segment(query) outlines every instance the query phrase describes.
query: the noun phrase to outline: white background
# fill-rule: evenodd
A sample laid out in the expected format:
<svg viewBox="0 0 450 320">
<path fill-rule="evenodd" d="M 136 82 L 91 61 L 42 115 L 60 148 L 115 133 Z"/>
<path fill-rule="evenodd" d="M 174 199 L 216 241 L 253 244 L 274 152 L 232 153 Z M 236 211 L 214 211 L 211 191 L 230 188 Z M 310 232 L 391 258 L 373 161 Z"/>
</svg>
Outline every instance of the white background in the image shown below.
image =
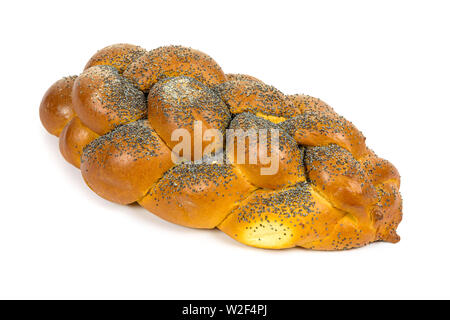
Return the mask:
<svg viewBox="0 0 450 320">
<path fill-rule="evenodd" d="M 449 226 L 450 222 L 448 171 L 450 88 L 450 9 L 448 1 L 256 1 L 120 1 L 28 1 L 2 1 L 0 5 L 1 46 L 0 51 L 1 125 L 0 298 L 209 298 L 213 299 L 390 298 L 450 298 Z M 41 98 L 47 88 L 62 76 L 79 73 L 92 54 L 104 46 L 121 42 L 137 44 L 149 49 L 170 44 L 181 44 L 199 49 L 211 55 L 225 71 L 251 74 L 287 93 L 305 93 L 322 98 L 364 132 L 369 146 L 396 165 L 402 176 L 401 190 L 404 200 L 404 219 L 398 230 L 403 239 L 397 244 L 379 243 L 347 252 L 315 252 L 299 249 L 272 251 L 251 248 L 240 244 L 218 231 L 198 231 L 167 223 L 137 206 L 119 206 L 101 199 L 85 186 L 77 169 L 66 163 L 58 151 L 57 138 L 49 135 L 40 124 L 38 110 Z"/>
</svg>

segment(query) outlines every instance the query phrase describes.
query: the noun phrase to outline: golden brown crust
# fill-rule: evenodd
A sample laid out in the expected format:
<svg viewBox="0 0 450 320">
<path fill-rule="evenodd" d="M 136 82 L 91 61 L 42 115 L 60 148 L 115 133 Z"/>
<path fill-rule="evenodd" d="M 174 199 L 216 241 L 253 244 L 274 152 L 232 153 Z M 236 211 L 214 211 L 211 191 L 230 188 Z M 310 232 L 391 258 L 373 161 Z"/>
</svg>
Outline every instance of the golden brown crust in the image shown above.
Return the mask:
<svg viewBox="0 0 450 320">
<path fill-rule="evenodd" d="M 227 81 L 216 86 L 214 89 L 225 103 L 229 106 L 231 113 L 238 114 L 245 112 L 250 112 L 254 114 L 260 113 L 266 115 L 289 118 L 298 115 L 298 114 L 294 108 L 288 106 L 290 103 L 281 91 L 258 80 L 244 79 L 236 79 Z"/>
<path fill-rule="evenodd" d="M 81 169 L 83 177 L 91 189 L 104 198 L 114 202 L 126 204 L 138 201 L 143 207 L 168 221 L 193 228 L 218 228 L 242 243 L 260 248 L 279 249 L 296 246 L 316 250 L 341 250 L 359 247 L 375 241 L 397 242 L 400 238 L 395 232 L 402 218 L 402 200 L 399 192 L 400 174 L 390 162 L 380 158 L 366 146 L 364 137 L 358 129 L 321 100 L 307 95 L 287 95 L 252 76 L 241 74 L 224 74 L 215 61 L 202 52 L 179 46 L 162 47 L 148 52 L 136 46 L 120 44 L 104 48 L 93 56 L 82 75 L 60 80 L 48 90 L 41 103 L 40 112 L 41 122 L 50 133 L 60 136 L 60 150 L 67 161 Z M 210 143 L 194 133 L 205 134 L 207 129 L 217 129 L 231 144 L 218 154 L 226 140 L 215 141 L 215 155 L 210 157 L 194 153 L 194 145 L 201 141 L 203 152 Z M 183 132 L 190 134 L 191 156 L 184 155 L 189 161 L 200 156 L 203 163 L 180 161 L 175 155 L 180 140 L 171 141 L 175 129 L 187 129 Z M 243 157 L 239 157 L 237 150 L 243 146 Z M 142 91 L 149 92 L 147 101 Z M 236 130 L 225 134 L 226 129 Z M 258 134 L 250 138 L 252 131 Z"/>
<path fill-rule="evenodd" d="M 366 245 L 376 240 L 376 236 L 373 229 L 367 225 L 362 225 L 350 215 L 346 215 L 332 225 L 331 225 L 326 237 L 317 240 L 302 244 L 301 246 L 308 249 L 325 251 L 350 249 Z"/>
<path fill-rule="evenodd" d="M 402 219 L 402 199 L 398 189 L 397 183 L 393 179 L 377 185 L 378 200 L 376 206 L 376 211 L 374 227 L 377 229 L 377 240 L 380 240 L 393 243 L 400 241 L 400 236 L 395 232 Z"/>
<path fill-rule="evenodd" d="M 366 153 L 365 137 L 362 134 L 353 124 L 342 117 L 334 113 L 326 113 L 314 111 L 312 112 L 308 111 L 296 117 L 286 120 L 279 125 L 288 132 L 295 139 L 298 144 L 308 146 L 325 146 L 332 143 L 336 144 L 352 153 L 357 159 Z"/>
<path fill-rule="evenodd" d="M 318 98 L 313 97 L 308 95 L 300 94 L 295 94 L 285 96 L 290 103 L 289 105 L 295 110 L 293 112 L 298 115 L 307 112 L 316 112 L 320 114 L 336 115 L 335 111 L 327 104 L 323 101 Z"/>
<path fill-rule="evenodd" d="M 74 117 L 64 128 L 60 135 L 59 144 L 60 151 L 66 161 L 67 161 L 76 167 L 80 169 L 81 157 L 82 153 L 85 146 L 95 139 L 99 137 L 98 135 L 82 124 L 78 117 Z"/>
<path fill-rule="evenodd" d="M 204 53 L 194 49 L 180 46 L 165 46 L 150 51 L 139 58 L 133 63 L 129 65 L 124 72 L 124 76 L 129 79 L 138 86 L 141 91 L 148 91 L 158 81 L 169 77 L 186 76 L 191 77 L 208 86 L 214 86 L 227 80 L 226 77 L 219 65 L 209 56 Z"/>
<path fill-rule="evenodd" d="M 103 198 L 117 203 L 128 204 L 136 201 L 142 198 L 153 184 L 173 165 L 171 158 L 171 152 L 151 127 L 147 120 L 140 120 L 120 127 L 113 131 L 96 139 L 86 146 L 83 151 L 81 166 L 83 177 L 90 188 Z"/>
<path fill-rule="evenodd" d="M 258 81 L 262 82 L 262 81 L 250 75 L 245 74 L 241 74 L 230 73 L 226 74 L 226 81 L 233 81 L 237 80 L 242 81 Z"/>
<path fill-rule="evenodd" d="M 148 117 L 151 124 L 158 134 L 167 144 L 171 149 L 180 142 L 178 141 L 172 141 L 172 134 L 174 130 L 182 128 L 187 130 L 190 134 L 191 138 L 191 157 L 185 156 L 189 160 L 194 160 L 194 129 L 195 121 L 201 121 L 202 127 L 202 137 L 207 129 L 218 129 L 223 135 L 231 119 L 231 115 L 227 107 L 214 92 L 206 86 L 194 79 L 189 77 L 181 76 L 180 77 L 170 78 L 160 81 L 150 90 L 148 97 Z M 223 147 L 223 141 L 214 141 L 216 151 L 220 151 Z M 211 142 L 202 139 L 202 152 Z"/>
<path fill-rule="evenodd" d="M 305 158 L 305 162 L 307 174 L 312 185 L 336 207 L 354 215 L 363 223 L 369 223 L 371 219 L 371 208 L 376 202 L 376 191 L 374 187 L 371 183 L 367 174 L 359 162 L 353 157 L 351 153 L 335 144 L 331 144 L 327 146 L 311 147 L 306 148 Z"/>
<path fill-rule="evenodd" d="M 305 181 L 305 177 L 303 163 L 303 148 L 297 146 L 293 138 L 282 129 L 269 121 L 249 113 L 243 113 L 236 116 L 232 121 L 229 128 L 235 130 L 234 149 L 227 146 L 227 157 L 242 173 L 251 183 L 259 187 L 273 189 L 283 188 L 300 182 Z M 263 140 L 257 141 L 253 141 L 246 136 L 253 130 L 258 133 L 261 130 L 265 130 L 267 137 L 266 144 Z M 245 159 L 239 161 L 238 154 L 239 144 L 244 141 Z M 269 170 L 274 161 L 277 163 L 276 173 L 268 174 L 261 171 L 262 168 Z M 277 130 L 278 134 L 278 147 L 275 141 L 272 145 L 272 130 Z M 264 164 L 264 159 L 261 159 L 261 149 L 266 151 L 266 155 L 271 160 Z M 256 163 L 251 163 L 250 159 L 256 152 Z M 277 157 L 271 158 L 273 152 Z"/>
<path fill-rule="evenodd" d="M 162 218 L 168 221 L 188 227 L 212 229 L 222 222 L 239 201 L 243 200 L 255 188 L 250 184 L 235 170 L 230 165 L 222 164 L 213 164 L 205 163 L 201 164 L 187 163 L 178 165 L 170 170 L 152 187 L 150 191 L 139 203 L 143 207 Z"/>
<path fill-rule="evenodd" d="M 132 122 L 146 117 L 147 113 L 146 103 L 144 94 L 136 88 L 127 80 L 120 75 L 114 67 L 108 66 L 94 66 L 84 71 L 76 80 L 74 84 L 72 96 L 73 100 L 73 107 L 77 115 L 84 124 L 93 131 L 100 135 L 105 134 L 120 125 Z"/>
<path fill-rule="evenodd" d="M 302 245 L 328 235 L 331 231 L 332 226 L 343 216 L 342 212 L 334 208 L 311 188 L 309 184 L 304 182 L 291 187 L 278 190 L 258 190 L 254 192 L 236 208 L 232 212 L 218 227 L 221 230 L 233 238 L 247 245 L 270 249 L 278 249 L 289 248 Z"/>
<path fill-rule="evenodd" d="M 64 77 L 56 82 L 48 89 L 43 98 L 40 105 L 39 112 L 41 121 L 46 130 L 52 135 L 59 136 L 64 127 L 75 115 L 72 106 L 72 97 L 71 95 L 74 82 L 75 82 L 76 76 L 72 76 L 70 77 Z"/>
<path fill-rule="evenodd" d="M 100 65 L 107 65 L 115 67 L 119 73 L 123 73 L 127 66 L 136 60 L 145 53 L 148 51 L 136 45 L 128 44 L 121 43 L 108 46 L 98 51 L 93 55 L 85 66 L 84 70 L 88 69 L 93 66 Z"/>
<path fill-rule="evenodd" d="M 400 175 L 397 169 L 388 161 L 384 159 L 380 158 L 371 150 L 367 148 L 364 156 L 359 159 L 359 161 L 368 175 L 371 183 L 375 186 L 379 184 L 389 180 L 393 182 L 398 189 L 400 186 Z"/>
</svg>

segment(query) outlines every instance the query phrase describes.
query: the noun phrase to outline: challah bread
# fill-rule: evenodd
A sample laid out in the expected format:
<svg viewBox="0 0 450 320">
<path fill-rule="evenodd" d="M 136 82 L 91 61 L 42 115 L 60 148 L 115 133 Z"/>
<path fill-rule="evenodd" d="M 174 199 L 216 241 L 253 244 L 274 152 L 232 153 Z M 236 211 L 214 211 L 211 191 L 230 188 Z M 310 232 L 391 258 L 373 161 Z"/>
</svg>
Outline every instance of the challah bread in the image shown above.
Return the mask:
<svg viewBox="0 0 450 320">
<path fill-rule="evenodd" d="M 140 90 L 147 92 L 156 83 L 160 80 L 170 77 L 187 76 L 194 78 L 205 85 L 212 86 L 224 82 L 226 77 L 219 65 L 210 57 L 204 53 L 190 48 L 179 46 L 165 46 L 149 51 L 128 66 L 124 72 L 124 76 L 136 84 Z"/>
<path fill-rule="evenodd" d="M 259 80 L 254 80 L 246 76 L 233 76 L 233 80 L 229 80 L 218 85 L 215 88 L 222 100 L 229 106 L 231 113 L 236 114 L 246 112 L 250 112 L 267 116 L 278 117 L 282 118 L 275 122 L 281 122 L 285 118 L 289 118 L 297 115 L 296 111 L 291 105 L 291 103 L 283 93 L 277 89 L 264 83 Z"/>
<path fill-rule="evenodd" d="M 76 77 L 77 76 L 71 76 L 69 77 L 64 77 L 53 84 L 46 92 L 41 102 L 39 110 L 40 118 L 41 122 L 48 132 L 53 135 L 59 136 L 64 127 L 75 115 L 72 105 L 72 90 Z"/>
<path fill-rule="evenodd" d="M 386 181 L 390 181 L 394 182 L 398 189 L 400 186 L 400 175 L 396 168 L 388 161 L 380 158 L 376 155 L 373 151 L 366 147 L 364 154 L 359 160 L 364 170 L 369 173 L 369 178 L 371 183 L 375 186 Z"/>
<path fill-rule="evenodd" d="M 302 182 L 294 186 L 275 190 L 260 189 L 254 192 L 232 211 L 228 216 L 218 227 L 230 236 L 243 243 L 260 248 L 279 249 L 300 246 L 325 237 L 331 232 L 331 228 L 346 214 L 335 208 L 312 189 L 308 183 Z"/>
<path fill-rule="evenodd" d="M 368 182 L 367 173 L 362 168 L 359 162 L 353 157 L 351 153 L 335 144 L 330 144 L 325 146 L 307 147 L 305 155 L 305 165 L 307 173 L 312 185 L 318 190 L 337 208 L 357 216 L 359 220 L 366 222 L 370 221 L 370 207 L 376 200 L 376 192 L 374 186 Z"/>
<path fill-rule="evenodd" d="M 187 227 L 212 229 L 219 225 L 227 216 L 233 208 L 256 188 L 241 175 L 237 169 L 228 164 L 208 163 L 197 164 L 193 163 L 182 163 L 172 168 L 151 188 L 149 192 L 139 203 L 146 209 L 164 219 Z"/>
<path fill-rule="evenodd" d="M 293 185 L 297 183 L 305 181 L 305 177 L 303 165 L 303 147 L 298 147 L 294 139 L 278 126 L 268 120 L 246 112 L 238 115 L 233 119 L 230 125 L 230 129 L 236 130 L 235 138 L 231 142 L 233 147 L 227 147 L 227 156 L 231 162 L 238 168 L 251 183 L 261 188 L 276 189 Z M 257 150 L 265 149 L 269 158 L 276 156 L 278 163 L 276 173 L 272 174 L 265 174 L 269 169 L 270 163 L 263 164 L 262 157 L 258 157 L 253 161 L 249 161 L 251 157 L 257 155 Z M 247 134 L 250 130 L 260 131 L 261 129 L 268 130 L 264 142 L 262 134 L 257 141 L 249 141 Z M 272 129 L 278 129 L 278 146 L 271 143 L 272 138 L 270 131 Z M 238 140 L 245 141 L 244 150 L 243 154 L 238 152 L 239 142 Z M 239 162 L 239 154 L 246 157 Z"/>
<path fill-rule="evenodd" d="M 375 224 L 374 222 L 374 227 L 377 231 L 375 240 L 381 240 L 395 243 L 399 241 L 400 237 L 396 232 L 397 227 L 401 221 L 402 217 L 401 213 L 402 209 L 402 199 L 398 188 L 398 181 L 391 180 L 379 184 L 377 187 L 378 199 L 375 205 L 374 216 Z"/>
<path fill-rule="evenodd" d="M 320 114 L 326 114 L 324 115 L 330 114 L 334 115 L 336 114 L 332 108 L 327 104 L 323 101 L 317 98 L 302 94 L 295 94 L 293 95 L 287 95 L 286 98 L 288 101 L 290 106 L 296 111 L 293 112 L 297 115 L 308 112 L 317 112 Z"/>
<path fill-rule="evenodd" d="M 85 66 L 85 70 L 97 65 L 107 65 L 115 67 L 119 73 L 123 73 L 127 66 L 136 60 L 146 52 L 146 50 L 138 46 L 133 45 L 129 44 L 116 44 L 114 45 L 108 46 L 96 52 L 91 58 Z"/>
<path fill-rule="evenodd" d="M 120 127 L 94 140 L 84 148 L 81 164 L 81 172 L 88 186 L 99 195 L 108 200 L 123 204 L 129 204 L 142 198 L 153 184 L 172 166 L 171 151 L 155 132 L 147 120 L 139 120 Z"/>
<path fill-rule="evenodd" d="M 119 74 L 116 68 L 109 66 L 99 65 L 101 66 L 94 66 L 84 71 L 75 81 L 72 94 L 73 102 L 73 107 L 80 120 L 90 129 L 100 135 L 105 134 L 120 125 L 126 124 L 146 117 L 147 113 L 147 108 L 144 94 L 136 88 L 126 79 Z"/>
<path fill-rule="evenodd" d="M 75 116 L 64 128 L 60 136 L 59 141 L 59 145 L 60 151 L 66 161 L 67 161 L 76 167 L 80 169 L 81 159 L 82 153 L 85 146 L 95 139 L 100 136 L 94 132 L 81 123 L 80 119 Z"/>
<path fill-rule="evenodd" d="M 250 246 L 271 249 L 301 247 L 316 250 L 339 250 L 359 247 L 375 241 L 398 242 L 396 230 L 402 218 L 402 200 L 399 192 L 400 175 L 391 163 L 379 157 L 366 146 L 363 134 L 350 122 L 340 116 L 322 100 L 305 95 L 288 95 L 254 77 L 243 74 L 224 74 L 216 62 L 207 55 L 193 49 L 177 46 L 162 47 L 148 52 L 136 46 L 119 44 L 102 49 L 93 57 L 79 77 L 61 80 L 53 85 L 45 95 L 40 110 L 42 123 L 49 132 L 60 137 L 60 150 L 66 160 L 81 169 L 82 176 L 91 189 L 105 199 L 122 204 L 138 203 L 151 212 L 168 221 L 192 228 L 219 229 L 234 239 Z M 173 135 L 178 128 L 188 133 L 189 150 L 179 150 L 180 143 L 185 137 Z M 210 128 L 225 136 L 225 140 L 205 139 Z"/>
<path fill-rule="evenodd" d="M 202 141 L 202 154 L 207 145 L 213 142 L 213 148 L 218 151 L 222 150 L 223 146 L 223 141 L 205 141 L 203 137 L 207 129 L 218 129 L 223 135 L 231 119 L 231 115 L 228 108 L 215 92 L 208 87 L 193 78 L 183 76 L 178 77 L 168 78 L 160 81 L 151 88 L 148 97 L 148 117 L 149 121 L 160 137 L 172 148 L 179 142 L 173 141 L 171 137 L 175 129 L 183 128 L 188 131 L 191 138 L 191 152 L 190 156 L 184 155 L 187 159 L 194 160 L 194 140 L 198 138 Z M 201 129 L 194 132 L 195 121 L 199 121 L 201 125 Z M 196 138 L 196 134 L 201 136 Z"/>
<path fill-rule="evenodd" d="M 295 140 L 299 145 L 312 146 L 326 146 L 330 144 L 336 144 L 352 153 L 355 157 L 359 157 L 366 152 L 365 138 L 362 134 L 351 122 L 331 111 L 327 112 L 308 111 L 294 118 L 288 119 L 280 124 L 280 127 L 287 131 Z"/>
</svg>

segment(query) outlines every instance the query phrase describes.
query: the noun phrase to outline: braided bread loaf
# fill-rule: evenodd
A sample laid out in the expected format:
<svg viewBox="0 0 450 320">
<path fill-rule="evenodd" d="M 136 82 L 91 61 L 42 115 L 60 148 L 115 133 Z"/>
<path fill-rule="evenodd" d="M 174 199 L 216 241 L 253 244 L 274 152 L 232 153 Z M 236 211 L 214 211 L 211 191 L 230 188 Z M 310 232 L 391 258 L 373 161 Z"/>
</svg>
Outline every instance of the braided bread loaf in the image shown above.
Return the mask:
<svg viewBox="0 0 450 320">
<path fill-rule="evenodd" d="M 359 247 L 375 241 L 399 242 L 396 229 L 402 218 L 402 201 L 399 193 L 400 177 L 393 164 L 376 156 L 365 144 L 365 138 L 356 127 L 319 99 L 304 95 L 287 95 L 251 76 L 236 74 L 225 74 L 214 60 L 202 52 L 179 46 L 168 46 L 149 51 L 129 44 L 119 44 L 103 48 L 91 58 L 81 75 L 62 79 L 53 84 L 44 96 L 40 108 L 40 118 L 45 128 L 59 139 L 61 153 L 68 162 L 81 169 L 84 180 L 91 189 L 105 199 L 122 204 L 137 203 L 165 220 L 192 228 L 217 228 L 244 244 L 262 248 L 280 249 L 298 246 L 318 250 L 338 250 Z M 278 169 L 272 176 L 261 172 L 269 165 L 259 160 L 255 163 L 239 162 L 234 148 L 217 140 L 210 142 L 201 140 L 201 153 L 213 145 L 216 156 L 195 161 L 196 124 L 201 123 L 200 139 L 211 128 L 223 133 L 229 128 L 242 132 L 250 130 L 278 130 L 278 145 L 269 151 L 279 156 Z M 192 153 L 175 155 L 176 142 L 172 141 L 172 132 L 181 127 L 191 134 Z M 250 143 L 244 145 L 245 157 L 252 157 Z M 254 142 L 264 149 L 270 141 L 261 139 Z"/>
</svg>

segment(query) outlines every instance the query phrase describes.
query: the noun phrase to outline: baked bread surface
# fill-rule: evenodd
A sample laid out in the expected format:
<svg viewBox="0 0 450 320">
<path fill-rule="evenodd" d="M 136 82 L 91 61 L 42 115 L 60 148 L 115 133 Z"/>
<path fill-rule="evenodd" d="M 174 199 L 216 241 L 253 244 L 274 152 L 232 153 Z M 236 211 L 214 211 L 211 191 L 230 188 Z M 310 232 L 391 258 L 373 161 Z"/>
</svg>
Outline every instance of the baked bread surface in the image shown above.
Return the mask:
<svg viewBox="0 0 450 320">
<path fill-rule="evenodd" d="M 118 44 L 101 49 L 89 61 L 80 75 L 64 78 L 53 84 L 44 95 L 40 107 L 41 122 L 49 133 L 59 137 L 60 152 L 65 159 L 80 170 L 87 185 L 102 198 L 121 204 L 138 203 L 149 211 L 170 222 L 193 228 L 218 229 L 240 242 L 255 247 L 271 249 L 298 247 L 317 250 L 340 250 L 360 247 L 375 241 L 398 242 L 397 228 L 402 218 L 402 201 L 400 193 L 400 175 L 391 163 L 377 156 L 366 144 L 364 134 L 322 100 L 303 94 L 287 95 L 255 77 L 243 74 L 225 74 L 217 63 L 203 52 L 182 46 L 166 46 L 149 51 L 131 44 Z M 194 157 L 194 148 L 187 154 L 177 154 L 174 149 L 178 143 L 170 137 L 175 129 L 184 129 L 192 135 L 190 146 L 194 146 L 194 126 L 197 122 L 202 126 L 201 136 L 209 129 L 218 129 L 224 136 L 229 128 L 243 133 L 249 130 L 275 130 L 279 135 L 276 149 L 270 146 L 271 138 L 255 141 L 257 149 L 267 149 L 268 154 L 278 156 L 278 170 L 272 175 L 261 174 L 269 165 L 261 161 L 238 163 L 235 146 L 219 140 L 201 141 L 202 152 L 213 144 L 214 155 L 200 159 Z M 251 143 L 243 138 L 246 161 L 252 156 Z M 240 140 L 239 133 L 231 141 Z"/>
</svg>

